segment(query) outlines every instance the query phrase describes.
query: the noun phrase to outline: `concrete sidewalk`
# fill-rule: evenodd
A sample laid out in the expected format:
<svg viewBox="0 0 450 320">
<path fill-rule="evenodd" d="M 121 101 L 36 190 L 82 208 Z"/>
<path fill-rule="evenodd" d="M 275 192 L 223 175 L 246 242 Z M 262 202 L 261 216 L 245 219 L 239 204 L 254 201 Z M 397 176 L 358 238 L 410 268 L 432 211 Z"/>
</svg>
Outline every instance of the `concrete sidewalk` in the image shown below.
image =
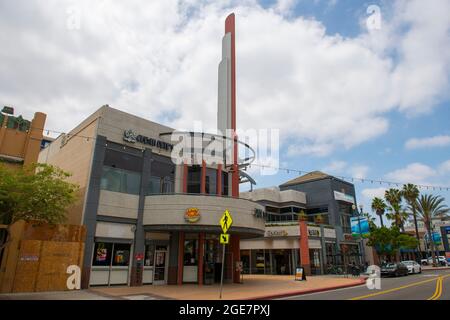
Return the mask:
<svg viewBox="0 0 450 320">
<path fill-rule="evenodd" d="M 98 287 L 87 290 L 73 291 L 0 294 L 0 300 L 157 300 L 164 299 L 187 300 L 218 300 L 220 288 L 218 284 L 199 286 L 195 284 L 185 284 L 181 286 L 173 285 L 150 285 L 138 287 L 130 287 L 126 286 L 116 287 Z M 307 281 L 295 281 L 294 276 L 264 275 L 244 275 L 244 284 L 224 284 L 223 291 L 223 300 L 242 300 L 269 299 L 329 290 L 360 285 L 365 282 L 364 278 L 359 278 L 331 276 L 315 276 L 307 277 Z"/>
<path fill-rule="evenodd" d="M 359 285 L 365 283 L 365 278 L 351 278 L 324 276 L 319 276 L 307 277 L 307 281 L 295 281 L 294 276 L 254 275 L 244 275 L 244 284 L 225 284 L 223 288 L 223 293 L 222 298 L 228 300 L 270 299 L 274 298 L 328 290 Z M 94 293 L 98 293 L 104 296 L 108 296 L 125 298 L 128 296 L 158 296 L 162 298 L 182 300 L 215 300 L 219 299 L 220 286 L 216 284 L 199 286 L 195 284 L 185 284 L 181 286 L 174 285 L 131 287 L 106 287 L 91 289 L 90 291 Z"/>
</svg>

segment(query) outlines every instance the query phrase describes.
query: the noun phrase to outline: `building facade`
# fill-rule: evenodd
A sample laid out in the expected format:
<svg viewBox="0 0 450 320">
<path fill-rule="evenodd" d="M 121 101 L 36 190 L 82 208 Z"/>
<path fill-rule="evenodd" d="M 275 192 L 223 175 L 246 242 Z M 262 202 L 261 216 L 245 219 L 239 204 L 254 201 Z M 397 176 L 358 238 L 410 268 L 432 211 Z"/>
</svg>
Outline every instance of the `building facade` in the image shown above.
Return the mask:
<svg viewBox="0 0 450 320">
<path fill-rule="evenodd" d="M 312 274 L 323 274 L 328 272 L 331 265 L 348 265 L 349 263 L 362 264 L 369 260 L 370 252 L 365 252 L 360 241 L 353 238 L 350 225 L 350 218 L 355 214 L 356 204 L 354 185 L 320 172 L 314 172 L 295 179 L 283 184 L 278 188 L 261 189 L 250 192 L 241 193 L 241 197 L 247 198 L 264 205 L 266 214 L 265 238 L 241 240 L 241 254 L 245 271 L 249 273 L 280 274 L 294 274 L 296 266 L 302 266 Z"/>
<path fill-rule="evenodd" d="M 337 234 L 335 229 L 326 218 L 319 217 L 316 212 L 308 216 L 306 212 L 308 211 L 307 195 L 303 192 L 292 190 L 286 190 L 282 191 L 278 188 L 269 188 L 265 189 L 258 189 L 251 192 L 241 193 L 241 197 L 248 198 L 265 206 L 266 218 L 265 238 L 241 240 L 241 258 L 243 262 L 245 272 L 255 274 L 294 274 L 296 267 L 303 266 L 308 274 L 323 274 L 328 272 L 327 268 L 328 264 L 338 264 L 337 257 Z"/>
<path fill-rule="evenodd" d="M 40 153 L 39 161 L 57 166 L 73 174 L 70 180 L 80 185 L 80 201 L 68 213 L 69 223 L 86 225 L 87 233 L 84 257 L 82 283 L 84 288 L 94 285 L 110 285 L 123 284 L 136 285 L 153 283 L 157 284 L 208 283 L 217 281 L 222 263 L 225 263 L 225 279 L 229 281 L 239 281 L 239 273 L 232 267 L 240 258 L 239 239 L 264 235 L 264 219 L 258 215 L 265 207 L 249 200 L 232 197 L 232 185 L 230 169 L 220 166 L 174 164 L 171 158 L 173 145 L 167 140 L 160 135 L 174 130 L 104 105 L 68 134 L 59 137 Z M 230 230 L 231 244 L 226 246 L 225 261 L 222 261 L 222 247 L 217 239 L 221 232 L 219 221 L 225 210 L 229 210 L 233 218 L 233 224 Z"/>
<path fill-rule="evenodd" d="M 46 115 L 40 112 L 36 112 L 33 119 L 30 121 L 22 118 L 22 116 L 14 116 L 14 109 L 5 106 L 0 114 L 0 162 L 11 167 L 19 167 L 37 162 L 43 135 L 43 130 L 46 119 Z"/>
</svg>

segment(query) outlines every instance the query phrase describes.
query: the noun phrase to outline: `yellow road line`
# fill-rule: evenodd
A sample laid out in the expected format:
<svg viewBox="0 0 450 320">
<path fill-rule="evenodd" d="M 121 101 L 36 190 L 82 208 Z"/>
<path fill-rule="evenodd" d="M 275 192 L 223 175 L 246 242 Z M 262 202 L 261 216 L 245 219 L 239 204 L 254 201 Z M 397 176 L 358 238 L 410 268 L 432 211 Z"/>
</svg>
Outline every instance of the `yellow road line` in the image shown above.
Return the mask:
<svg viewBox="0 0 450 320">
<path fill-rule="evenodd" d="M 422 284 L 431 282 L 436 280 L 436 278 L 433 278 L 434 279 L 430 279 L 413 283 L 406 285 L 386 290 L 362 296 L 352 298 L 349 300 L 358 300 L 367 298 L 384 294 L 397 291 L 403 289 Z M 450 274 L 443 276 L 437 278 L 439 281 L 439 278 L 445 278 L 450 276 Z M 434 294 L 432 298 L 435 296 Z M 441 293 L 442 295 L 442 290 Z"/>
<path fill-rule="evenodd" d="M 429 300 L 435 300 L 439 299 L 442 294 L 443 277 L 439 277 L 436 284 L 436 289 L 434 295 L 431 297 L 427 299 Z"/>
<path fill-rule="evenodd" d="M 442 277 L 438 277 L 436 283 L 436 288 L 434 294 L 429 298 L 426 300 L 434 300 L 435 296 L 438 294 L 439 290 L 439 285 L 441 278 Z"/>
</svg>

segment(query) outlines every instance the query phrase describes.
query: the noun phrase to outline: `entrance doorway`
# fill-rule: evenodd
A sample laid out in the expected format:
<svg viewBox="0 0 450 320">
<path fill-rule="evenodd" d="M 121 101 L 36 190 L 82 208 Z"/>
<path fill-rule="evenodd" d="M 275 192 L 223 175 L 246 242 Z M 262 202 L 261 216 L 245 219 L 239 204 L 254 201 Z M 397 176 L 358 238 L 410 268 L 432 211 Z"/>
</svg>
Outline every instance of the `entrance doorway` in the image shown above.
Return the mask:
<svg viewBox="0 0 450 320">
<path fill-rule="evenodd" d="M 157 246 L 155 252 L 155 256 L 154 275 L 153 284 L 157 285 L 161 285 L 167 284 L 167 275 L 168 267 L 167 269 L 168 263 L 168 253 L 167 246 Z"/>
</svg>

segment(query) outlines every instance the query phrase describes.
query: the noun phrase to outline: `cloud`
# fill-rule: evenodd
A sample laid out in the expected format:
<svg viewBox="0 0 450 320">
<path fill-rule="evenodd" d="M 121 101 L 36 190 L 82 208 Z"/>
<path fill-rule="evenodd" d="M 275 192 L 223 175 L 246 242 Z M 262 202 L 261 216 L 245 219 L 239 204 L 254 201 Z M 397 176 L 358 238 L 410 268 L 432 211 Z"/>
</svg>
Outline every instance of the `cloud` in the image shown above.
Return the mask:
<svg viewBox="0 0 450 320">
<path fill-rule="evenodd" d="M 332 161 L 330 164 L 325 167 L 321 169 L 324 172 L 337 173 L 341 172 L 347 167 L 347 163 L 344 161 Z"/>
<path fill-rule="evenodd" d="M 353 38 L 328 34 L 321 21 L 284 14 L 294 5 L 294 1 L 278 1 L 276 7 L 262 8 L 256 1 L 232 2 L 156 1 L 131 0 L 126 2 L 58 1 L 0 1 L 0 40 L 3 45 L 0 51 L 0 104 L 11 105 L 30 119 L 36 110 L 48 113 L 47 128 L 68 131 L 103 104 L 178 128 L 190 128 L 197 119 L 212 127 L 216 125 L 217 103 L 217 70 L 221 55 L 221 38 L 224 32 L 224 18 L 233 10 L 237 17 L 237 122 L 241 128 L 279 128 L 283 145 L 289 144 L 287 156 L 309 155 L 327 156 L 337 149 L 347 150 L 386 133 L 389 127 L 388 113 L 397 109 L 409 115 L 430 111 L 436 103 L 449 96 L 450 44 L 448 40 L 450 2 L 443 0 L 432 6 L 423 1 L 396 1 L 389 10 L 391 18 L 383 17 L 383 29 L 369 33 L 365 30 Z M 68 29 L 68 21 L 79 12 L 80 28 Z"/>
<path fill-rule="evenodd" d="M 384 198 L 385 190 L 386 192 L 387 188 L 381 187 L 379 188 L 368 188 L 364 189 L 361 191 L 361 195 L 363 196 L 365 202 L 371 201 L 374 197 L 383 198 Z"/>
<path fill-rule="evenodd" d="M 366 178 L 370 168 L 368 166 L 364 165 L 355 165 L 357 166 L 353 166 L 350 170 L 351 176 L 358 179 L 362 179 Z"/>
<path fill-rule="evenodd" d="M 412 163 L 403 168 L 393 171 L 385 175 L 386 179 L 388 179 L 393 182 L 405 183 L 426 184 L 431 184 L 430 182 L 432 178 L 436 177 L 437 173 L 434 169 L 428 166 L 421 163 Z"/>
<path fill-rule="evenodd" d="M 406 141 L 405 146 L 406 149 L 416 149 L 423 148 L 438 147 L 442 147 L 450 145 L 450 136 L 448 135 L 441 135 L 432 137 L 424 138 L 412 138 Z"/>
</svg>

